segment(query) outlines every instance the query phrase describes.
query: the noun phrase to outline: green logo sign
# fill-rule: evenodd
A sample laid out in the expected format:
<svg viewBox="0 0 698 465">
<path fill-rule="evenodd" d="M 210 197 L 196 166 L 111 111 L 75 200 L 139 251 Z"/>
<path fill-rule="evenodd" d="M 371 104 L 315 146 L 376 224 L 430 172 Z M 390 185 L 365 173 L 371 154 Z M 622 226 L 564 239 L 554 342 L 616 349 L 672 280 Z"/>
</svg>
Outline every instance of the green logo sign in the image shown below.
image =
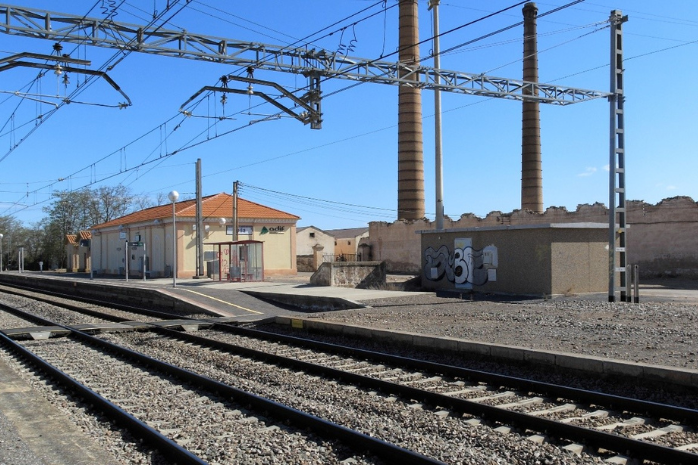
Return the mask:
<svg viewBox="0 0 698 465">
<path fill-rule="evenodd" d="M 266 234 L 268 233 L 273 234 L 277 234 L 284 233 L 285 231 L 285 226 L 274 226 L 276 227 L 272 227 L 266 228 L 268 227 L 263 227 L 260 232 L 260 235 Z"/>
</svg>

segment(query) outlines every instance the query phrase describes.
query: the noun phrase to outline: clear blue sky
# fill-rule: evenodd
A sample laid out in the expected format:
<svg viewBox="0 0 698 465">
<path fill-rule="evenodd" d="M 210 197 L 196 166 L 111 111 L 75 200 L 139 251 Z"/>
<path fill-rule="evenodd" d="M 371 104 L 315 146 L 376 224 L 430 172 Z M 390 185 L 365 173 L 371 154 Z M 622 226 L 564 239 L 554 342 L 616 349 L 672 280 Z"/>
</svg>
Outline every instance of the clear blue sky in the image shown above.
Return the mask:
<svg viewBox="0 0 698 465">
<path fill-rule="evenodd" d="M 205 98 L 188 119 L 178 112 L 181 105 L 204 86 L 214 86 L 222 75 L 241 72 L 231 66 L 131 53 L 108 73 L 134 103 L 127 110 L 104 107 L 125 100 L 103 81 L 95 81 L 75 99 L 85 103 L 65 105 L 30 134 L 38 115 L 49 112 L 48 95 L 64 94 L 65 87 L 51 71 L 28 89 L 39 70 L 18 68 L 0 72 L 0 215 L 10 215 L 29 225 L 41 219 L 51 191 L 121 184 L 154 200 L 175 188 L 185 199 L 195 195 L 195 159 L 202 158 L 204 195 L 231 191 L 233 180 L 242 182 L 241 197 L 301 216 L 298 226 L 313 225 L 325 229 L 366 226 L 369 221 L 395 221 L 397 202 L 397 87 L 336 79 L 323 82 L 323 130 L 313 130 L 290 117 L 249 124 L 278 111 L 254 96 L 230 95 L 223 111 L 218 94 Z M 629 199 L 655 203 L 681 194 L 698 200 L 698 93 L 691 91 L 698 80 L 698 1 L 597 0 L 584 2 L 538 19 L 540 82 L 604 91 L 609 91 L 609 31 L 605 22 L 614 8 L 630 17 L 624 27 L 627 190 Z M 217 0 L 193 0 L 163 27 L 246 41 L 280 45 L 305 44 L 310 35 L 313 47 L 334 51 L 351 46 L 350 56 L 375 58 L 397 50 L 397 0 L 382 3 L 369 0 L 232 2 Z M 470 212 L 482 217 L 494 210 L 508 212 L 520 207 L 521 102 L 442 93 L 445 213 L 453 219 Z M 544 205 L 575 209 L 579 203 L 608 203 L 608 102 L 602 99 L 568 106 L 541 105 Z M 522 30 L 520 26 L 442 56 L 441 68 L 521 80 Z M 102 5 L 120 5 L 115 20 L 144 25 L 167 1 L 24 0 L 15 5 L 103 18 Z M 441 0 L 441 33 L 517 3 L 512 1 Z M 442 51 L 521 21 L 521 5 L 442 37 Z M 434 219 L 433 92 L 423 91 L 426 212 Z M 0 58 L 26 51 L 50 55 L 54 42 L 0 34 Z M 115 54 L 113 50 L 64 44 L 63 53 L 90 61 L 96 70 Z M 257 71 L 253 77 L 278 83 L 292 91 L 307 85 L 302 75 Z M 432 36 L 432 19 L 425 0 L 420 0 L 420 39 Z M 538 1 L 539 15 L 569 2 L 565 0 Z M 83 78 L 71 73 L 68 92 Z M 420 55 L 428 56 L 433 45 L 424 43 Z M 14 92 L 35 94 L 24 100 Z"/>
</svg>

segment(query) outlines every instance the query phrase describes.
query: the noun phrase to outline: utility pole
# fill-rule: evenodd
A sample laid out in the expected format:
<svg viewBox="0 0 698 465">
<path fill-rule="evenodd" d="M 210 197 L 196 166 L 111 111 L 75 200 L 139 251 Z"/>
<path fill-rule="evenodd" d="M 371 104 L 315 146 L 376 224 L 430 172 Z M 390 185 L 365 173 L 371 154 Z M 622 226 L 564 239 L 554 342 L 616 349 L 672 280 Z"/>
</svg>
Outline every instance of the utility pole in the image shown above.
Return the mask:
<svg viewBox="0 0 698 465">
<path fill-rule="evenodd" d="M 441 99 L 439 87 L 440 83 L 440 76 L 437 75 L 435 79 L 436 88 L 434 90 L 435 124 L 435 184 L 436 216 L 435 225 L 437 230 L 444 230 L 444 225 L 443 183 L 442 142 L 441 111 Z M 440 70 L 440 51 L 439 28 L 439 22 L 438 7 L 441 0 L 429 0 L 429 9 L 433 10 L 434 48 L 433 52 L 434 56 L 434 67 Z"/>
<path fill-rule="evenodd" d="M 204 230 L 202 210 L 202 184 L 201 159 L 199 158 L 196 163 L 196 227 L 197 231 L 196 238 L 196 256 L 197 260 L 196 267 L 196 278 L 201 278 L 204 274 L 204 261 L 203 240 Z"/>
<path fill-rule="evenodd" d="M 233 182 L 233 225 L 232 238 L 233 242 L 238 241 L 238 207 L 237 203 L 238 197 L 238 181 Z"/>
</svg>

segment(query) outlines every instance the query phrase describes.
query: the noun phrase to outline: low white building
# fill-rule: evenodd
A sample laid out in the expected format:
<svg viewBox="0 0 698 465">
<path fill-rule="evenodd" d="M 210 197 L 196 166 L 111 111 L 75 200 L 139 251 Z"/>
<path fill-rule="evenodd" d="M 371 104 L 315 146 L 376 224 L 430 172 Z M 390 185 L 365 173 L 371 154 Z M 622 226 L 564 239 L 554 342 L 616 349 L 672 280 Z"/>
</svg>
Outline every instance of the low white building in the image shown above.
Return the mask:
<svg viewBox="0 0 698 465">
<path fill-rule="evenodd" d="M 322 255 L 334 255 L 334 237 L 328 234 L 324 231 L 314 226 L 300 227 L 296 231 L 297 257 L 297 266 L 299 271 L 316 271 L 313 259 L 316 249 Z"/>
<path fill-rule="evenodd" d="M 296 234 L 297 254 L 299 256 L 313 255 L 315 247 L 319 245 L 323 247 L 324 253 L 333 253 L 334 249 L 334 237 L 319 228 L 312 226 L 311 226 L 297 228 Z"/>
<path fill-rule="evenodd" d="M 142 210 L 93 227 L 91 243 L 91 255 L 94 272 L 106 274 L 124 274 L 126 266 L 131 272 L 142 273 L 144 258 L 148 274 L 152 277 L 171 276 L 174 255 L 172 246 L 176 244 L 177 278 L 189 278 L 197 274 L 196 240 L 196 199 L 175 202 L 176 227 L 173 241 L 173 207 L 171 203 Z M 264 275 L 293 275 L 297 273 L 296 260 L 296 222 L 301 218 L 288 213 L 238 198 L 238 241 L 263 241 L 263 259 Z M 218 243 L 232 242 L 232 196 L 226 192 L 202 198 L 202 204 L 204 255 L 207 260 L 219 260 L 221 270 L 227 270 L 230 264 L 229 257 L 217 257 Z M 202 276 L 207 270 L 200 270 Z"/>
</svg>

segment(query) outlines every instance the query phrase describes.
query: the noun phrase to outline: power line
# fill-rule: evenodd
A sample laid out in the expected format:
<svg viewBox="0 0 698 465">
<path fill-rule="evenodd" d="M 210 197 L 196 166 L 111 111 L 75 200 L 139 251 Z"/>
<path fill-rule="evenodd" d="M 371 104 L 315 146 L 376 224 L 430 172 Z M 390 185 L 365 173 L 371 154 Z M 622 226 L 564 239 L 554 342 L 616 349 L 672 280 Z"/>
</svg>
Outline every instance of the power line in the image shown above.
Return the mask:
<svg viewBox="0 0 698 465">
<path fill-rule="evenodd" d="M 181 148 L 171 153 L 167 153 L 164 158 L 170 157 L 184 150 L 186 150 L 195 146 L 200 145 L 214 139 L 231 133 L 239 130 L 243 128 L 244 127 L 239 127 L 241 128 L 236 128 L 230 131 L 228 131 L 220 135 L 221 136 L 218 135 L 210 139 L 209 139 L 195 143 L 197 144 L 191 143 L 195 138 L 200 137 L 203 132 L 198 134 L 191 139 L 190 140 L 189 145 L 182 146 Z M 126 171 L 130 172 L 132 173 L 133 171 L 157 161 L 164 157 L 161 157 L 157 159 L 146 163 L 144 162 L 129 169 Z M 113 176 L 109 176 L 109 178 L 103 178 L 103 179 L 98 182 L 100 182 L 105 179 L 108 179 L 114 176 L 121 174 L 125 171 L 114 174 Z M 509 8 L 512 8 L 521 4 L 526 2 L 521 2 Z M 250 165 L 246 165 L 246 166 L 250 166 L 255 164 L 262 163 L 260 162 L 256 163 L 254 163 Z M 575 4 L 580 2 L 572 2 L 571 4 L 567 4 L 570 5 Z M 459 28 L 456 28 L 457 30 L 465 26 L 460 26 Z M 156 167 L 151 167 L 150 170 L 154 169 Z M 94 166 L 93 162 L 90 166 Z M 263 162 L 266 162 L 271 160 L 267 160 Z M 556 11 L 560 9 L 557 9 L 553 11 Z M 317 148 L 312 148 L 314 149 L 309 149 L 312 150 Z M 86 167 L 82 170 L 87 169 Z M 289 155 L 285 155 L 285 156 L 289 156 L 290 154 Z M 278 158 L 282 158 L 280 157 L 275 157 Z M 217 126 L 217 123 L 216 125 L 213 126 Z M 447 33 L 449 32 L 448 30 Z M 248 126 L 243 126 L 246 127 Z M 152 156 L 152 151 L 151 154 Z"/>
<path fill-rule="evenodd" d="M 383 3 L 383 1 L 382 0 L 378 2 L 377 2 L 370 6 L 361 10 L 358 12 L 351 15 L 324 28 L 319 31 L 308 36 L 306 37 L 311 37 L 332 27 L 342 22 L 352 18 L 378 5 Z M 27 137 L 33 133 L 33 131 L 39 126 L 37 125 L 30 131 L 28 135 L 27 135 L 17 144 L 2 158 L 0 158 L 0 162 L 5 158 Z M 96 162 L 93 162 L 90 166 L 92 166 L 96 163 L 98 163 L 103 160 L 120 151 L 125 147 L 131 144 L 136 141 L 132 141 L 131 143 L 127 144 L 116 152 L 113 152 L 105 157 L 104 157 Z M 103 64 L 101 69 L 105 68 L 107 64 L 113 61 L 114 61 L 115 57 L 119 55 L 119 53 L 118 53 L 113 57 L 106 62 L 108 63 Z M 138 168 L 150 163 L 150 162 L 146 163 L 141 163 L 141 164 L 134 167 L 134 169 L 138 169 Z M 201 144 L 194 144 L 182 149 L 185 150 Z M 171 154 L 167 155 L 165 158 L 176 154 L 179 151 L 176 151 Z M 230 134 L 228 133 L 233 132 L 239 130 L 240 129 L 237 129 L 233 131 L 229 131 L 221 135 Z M 83 171 L 89 168 L 89 165 L 88 167 L 83 168 L 76 173 L 78 173 Z M 167 10 L 157 16 L 159 18 L 163 16 Z M 152 130 L 137 139 L 136 140 L 140 139 L 149 133 L 153 131 Z M 35 193 L 43 189 L 42 187 L 42 189 L 38 189 L 35 191 L 32 192 Z M 59 108 L 57 108 L 53 110 L 51 114 L 57 110 Z M 170 121 L 176 117 L 176 116 L 171 118 L 167 121 Z M 168 20 L 163 22 L 163 25 L 164 24 L 170 21 Z M 170 18 L 174 17 L 176 14 L 175 12 Z M 50 184 L 52 185 L 46 186 L 44 188 L 50 187 L 54 184 Z M 203 133 L 199 133 L 196 137 L 200 136 Z M 177 13 L 183 9 L 185 7 L 182 7 Z M 175 128 L 175 131 L 179 126 L 178 124 Z M 110 68 L 116 65 L 114 64 L 110 66 Z M 304 40 L 306 39 L 301 39 L 297 42 Z M 217 138 L 221 136 L 218 136 L 217 136 L 213 138 Z M 333 32 L 328 35 L 331 35 L 335 32 Z M 69 178 L 73 175 L 66 177 Z M 293 45 L 289 45 L 290 48 Z M 122 0 L 122 4 L 124 3 Z M 154 18 L 153 23 L 155 19 L 156 18 Z M 174 6 L 175 4 L 171 5 Z M 161 26 L 159 27 L 162 27 L 162 23 Z M 120 173 L 117 174 L 121 174 L 121 171 Z M 364 20 L 366 19 L 365 17 Z M 238 114 L 240 113 L 239 111 Z M 181 151 L 183 150 L 178 150 Z M 147 162 L 147 157 L 146 160 Z M 128 170 L 131 171 L 133 170 Z M 114 176 L 109 176 L 112 177 Z"/>
<path fill-rule="evenodd" d="M 29 137 L 47 120 L 61 108 L 75 97 L 87 89 L 94 81 L 95 74 L 91 74 L 85 80 L 83 85 L 72 91 L 70 95 L 54 108 L 40 118 L 37 123 L 19 142 L 15 143 L 5 155 L 0 158 L 0 162 L 7 158 L 11 153 Z M 110 70 L 133 51 L 131 47 L 125 47 L 125 50 L 121 50 L 115 54 L 98 68 L 100 72 L 105 69 Z M 168 7 L 150 22 L 147 26 L 148 27 L 154 24 L 159 20 L 172 8 L 181 0 L 172 0 L 171 5 L 168 1 Z M 183 10 L 188 5 L 185 1 L 185 5 L 172 15 L 170 19 Z M 161 28 L 162 24 L 148 33 L 146 37 L 151 35 Z M 111 14 L 113 15 L 118 7 L 116 7 Z M 130 41 L 135 41 L 135 38 Z"/>
</svg>

